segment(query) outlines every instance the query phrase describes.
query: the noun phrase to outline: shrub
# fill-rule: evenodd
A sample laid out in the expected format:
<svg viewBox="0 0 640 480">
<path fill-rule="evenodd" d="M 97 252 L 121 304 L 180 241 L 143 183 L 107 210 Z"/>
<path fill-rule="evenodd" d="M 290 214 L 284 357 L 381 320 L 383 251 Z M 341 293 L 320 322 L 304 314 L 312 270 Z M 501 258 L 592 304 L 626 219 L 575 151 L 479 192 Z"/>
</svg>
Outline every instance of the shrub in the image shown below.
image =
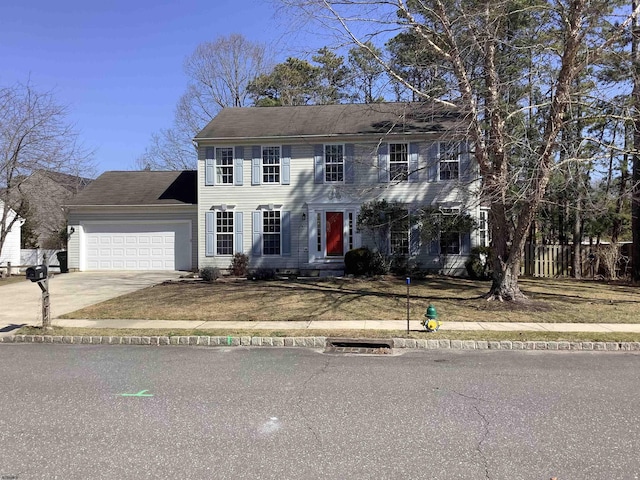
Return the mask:
<svg viewBox="0 0 640 480">
<path fill-rule="evenodd" d="M 371 261 L 372 253 L 368 248 L 364 247 L 361 248 L 353 249 L 346 252 L 344 260 L 345 266 L 345 274 L 360 275 L 365 275 L 367 268 Z"/>
<path fill-rule="evenodd" d="M 248 273 L 247 278 L 251 280 L 272 280 L 276 278 L 276 273 L 274 269 L 270 268 L 259 268 L 252 272 Z"/>
<path fill-rule="evenodd" d="M 384 275 L 389 273 L 390 268 L 389 263 L 381 253 L 377 252 L 373 252 L 373 256 L 371 264 L 369 270 L 369 275 Z"/>
<path fill-rule="evenodd" d="M 491 277 L 490 258 L 490 247 L 474 247 L 471 251 L 470 258 L 465 263 L 465 265 L 469 278 L 476 280 L 486 280 Z"/>
<path fill-rule="evenodd" d="M 248 272 L 248 268 L 249 258 L 247 254 L 241 253 L 236 253 L 232 259 L 230 267 L 230 271 L 233 276 L 241 277 L 245 277 Z"/>
<path fill-rule="evenodd" d="M 350 250 L 345 255 L 345 273 L 358 276 L 365 275 L 380 275 L 388 273 L 389 268 L 384 258 L 380 253 L 371 251 L 368 247 L 362 247 L 361 248 Z"/>
<path fill-rule="evenodd" d="M 201 280 L 208 282 L 212 282 L 216 280 L 216 279 L 220 277 L 220 272 L 218 268 L 216 267 L 205 267 L 200 270 L 199 276 L 200 275 Z"/>
</svg>

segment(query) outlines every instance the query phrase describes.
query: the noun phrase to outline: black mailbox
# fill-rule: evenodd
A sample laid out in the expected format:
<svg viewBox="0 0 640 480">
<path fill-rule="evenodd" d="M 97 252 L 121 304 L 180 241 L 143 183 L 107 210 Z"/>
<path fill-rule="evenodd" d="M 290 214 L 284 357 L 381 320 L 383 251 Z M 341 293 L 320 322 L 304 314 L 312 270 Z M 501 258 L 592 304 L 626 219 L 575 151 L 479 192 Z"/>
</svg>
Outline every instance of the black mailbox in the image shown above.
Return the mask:
<svg viewBox="0 0 640 480">
<path fill-rule="evenodd" d="M 47 265 L 37 265 L 32 267 L 27 268 L 26 273 L 26 279 L 33 282 L 37 282 L 46 278 L 47 278 Z"/>
</svg>

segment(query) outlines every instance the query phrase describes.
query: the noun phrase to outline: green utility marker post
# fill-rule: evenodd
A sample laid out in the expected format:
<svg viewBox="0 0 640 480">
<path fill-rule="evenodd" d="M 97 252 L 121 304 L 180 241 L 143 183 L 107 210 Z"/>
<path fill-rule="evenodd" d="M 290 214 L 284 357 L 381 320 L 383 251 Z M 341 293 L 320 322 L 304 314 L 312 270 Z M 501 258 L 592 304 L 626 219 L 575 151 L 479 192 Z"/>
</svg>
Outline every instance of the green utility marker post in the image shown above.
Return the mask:
<svg viewBox="0 0 640 480">
<path fill-rule="evenodd" d="M 410 333 L 410 285 L 411 281 L 410 277 L 406 277 L 407 293 L 407 333 Z"/>
<path fill-rule="evenodd" d="M 147 394 L 148 390 L 143 390 L 139 392 L 134 394 L 129 393 L 125 393 L 119 395 L 121 396 L 126 397 L 153 397 L 153 394 Z"/>
</svg>

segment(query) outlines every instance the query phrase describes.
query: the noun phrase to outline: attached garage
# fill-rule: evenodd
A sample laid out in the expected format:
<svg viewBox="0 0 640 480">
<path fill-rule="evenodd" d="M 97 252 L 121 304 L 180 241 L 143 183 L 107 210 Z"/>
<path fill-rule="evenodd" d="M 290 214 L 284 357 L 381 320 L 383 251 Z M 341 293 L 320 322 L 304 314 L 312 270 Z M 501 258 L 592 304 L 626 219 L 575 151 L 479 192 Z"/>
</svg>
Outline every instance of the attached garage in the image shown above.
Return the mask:
<svg viewBox="0 0 640 480">
<path fill-rule="evenodd" d="M 84 224 L 84 231 L 86 250 L 86 270 L 190 270 L 192 266 L 191 257 L 191 227 L 188 221 L 177 223 L 144 223 Z"/>
<path fill-rule="evenodd" d="M 75 198 L 72 204 L 65 206 L 69 220 L 69 269 L 74 270 L 180 270 L 185 271 L 192 270 L 197 264 L 197 237 L 196 172 L 156 172 L 145 171 L 141 172 L 106 172 L 97 179 Z"/>
</svg>

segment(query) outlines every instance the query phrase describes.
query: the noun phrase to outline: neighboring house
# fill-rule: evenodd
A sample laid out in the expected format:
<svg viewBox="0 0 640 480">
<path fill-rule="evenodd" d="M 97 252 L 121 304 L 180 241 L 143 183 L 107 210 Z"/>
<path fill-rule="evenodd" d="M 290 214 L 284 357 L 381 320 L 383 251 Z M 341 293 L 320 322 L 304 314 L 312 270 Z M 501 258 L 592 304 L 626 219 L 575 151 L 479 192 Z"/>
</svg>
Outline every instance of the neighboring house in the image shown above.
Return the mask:
<svg viewBox="0 0 640 480">
<path fill-rule="evenodd" d="M 359 231 L 356 224 L 361 205 L 374 199 L 401 202 L 409 212 L 425 206 L 441 209 L 444 214 L 468 213 L 480 222 L 482 215 L 476 193 L 479 182 L 466 137 L 466 122 L 456 110 L 425 103 L 386 103 L 313 106 L 223 109 L 195 138 L 198 148 L 198 267 L 213 266 L 227 268 L 235 252 L 250 254 L 250 268 L 267 267 L 281 271 L 340 270 L 344 268 L 344 255 L 348 250 L 365 245 L 373 246 L 372 240 Z M 470 234 L 454 232 L 429 242 L 421 242 L 417 225 L 408 226 L 407 231 L 390 233 L 388 250 L 393 254 L 408 255 L 423 268 L 462 275 L 471 247 L 479 244 L 486 232 L 486 221 L 483 228 Z"/>
<path fill-rule="evenodd" d="M 0 266 L 5 267 L 9 261 L 13 266 L 20 266 L 20 250 L 21 228 L 24 221 L 23 219 L 19 218 L 14 222 L 16 214 L 12 209 L 9 209 L 5 225 L 7 226 L 12 225 L 6 236 L 0 252 Z M 0 222 L 2 219 L 2 213 L 4 206 L 3 202 L 0 200 Z"/>
<path fill-rule="evenodd" d="M 197 172 L 106 172 L 67 205 L 70 232 L 69 265 L 71 269 L 193 269 L 214 266 L 227 270 L 235 253 L 249 254 L 251 268 L 269 267 L 282 272 L 343 271 L 345 252 L 363 245 L 374 246 L 373 239 L 358 230 L 356 223 L 362 204 L 377 199 L 402 203 L 409 213 L 426 206 L 438 209 L 446 215 L 468 213 L 478 221 L 479 228 L 470 233 L 451 232 L 430 242 L 420 240 L 419 225 L 409 221 L 406 231 L 391 231 L 387 251 L 407 256 L 422 268 L 464 275 L 464 264 L 472 247 L 488 243 L 487 212 L 478 205 L 478 174 L 466 141 L 466 122 L 457 111 L 425 103 L 390 103 L 316 106 L 225 108 L 195 137 L 198 153 Z M 152 251 L 164 255 L 164 260 L 155 262 Z"/>
<path fill-rule="evenodd" d="M 59 231 L 65 228 L 66 220 L 62 207 L 90 183 L 91 179 L 48 170 L 36 170 L 28 176 L 15 178 L 13 187 L 10 196 L 13 205 L 19 205 L 24 198 L 28 206 L 25 215 L 33 230 L 33 244 L 42 248 L 59 248 L 64 247 L 64 239 L 60 237 Z"/>
<path fill-rule="evenodd" d="M 68 217 L 68 263 L 70 270 L 191 270 L 197 266 L 197 248 L 196 171 L 155 172 L 151 171 L 115 171 L 102 174 L 65 206 Z"/>
</svg>

